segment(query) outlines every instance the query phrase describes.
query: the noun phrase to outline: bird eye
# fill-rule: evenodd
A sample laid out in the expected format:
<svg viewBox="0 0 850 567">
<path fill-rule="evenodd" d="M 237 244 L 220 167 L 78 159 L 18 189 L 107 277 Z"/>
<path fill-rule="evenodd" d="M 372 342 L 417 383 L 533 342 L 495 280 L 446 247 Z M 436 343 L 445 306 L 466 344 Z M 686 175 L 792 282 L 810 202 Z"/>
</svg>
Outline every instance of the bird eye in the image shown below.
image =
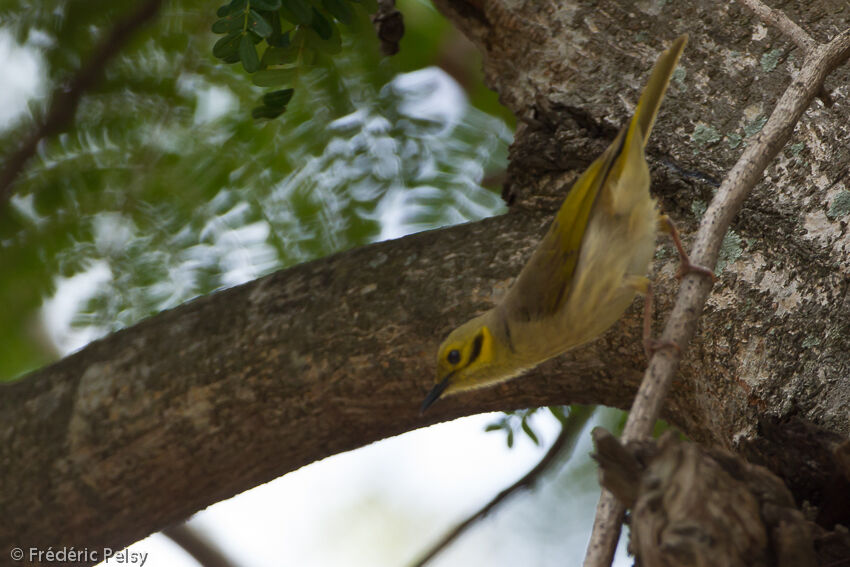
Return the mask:
<svg viewBox="0 0 850 567">
<path fill-rule="evenodd" d="M 459 350 L 453 349 L 447 354 L 447 359 L 450 364 L 455 365 L 459 363 L 461 358 Z"/>
</svg>

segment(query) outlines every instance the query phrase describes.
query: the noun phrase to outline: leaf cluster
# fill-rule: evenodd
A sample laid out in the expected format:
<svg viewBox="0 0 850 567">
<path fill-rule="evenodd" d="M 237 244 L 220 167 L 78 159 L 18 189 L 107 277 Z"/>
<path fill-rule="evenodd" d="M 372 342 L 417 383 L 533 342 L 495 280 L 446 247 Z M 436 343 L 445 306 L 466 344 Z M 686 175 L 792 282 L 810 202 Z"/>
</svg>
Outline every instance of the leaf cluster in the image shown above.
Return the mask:
<svg viewBox="0 0 850 567">
<path fill-rule="evenodd" d="M 72 127 L 60 135 L 46 140 L 17 183 L 10 206 L 0 213 L 0 359 L 0 380 L 8 379 L 57 357 L 40 346 L 60 339 L 51 328 L 51 339 L 45 342 L 41 307 L 68 278 L 97 278 L 73 308 L 70 334 L 91 340 L 200 295 L 255 278 L 277 269 L 384 238 L 490 216 L 501 209 L 500 197 L 478 185 L 485 171 L 504 169 L 511 132 L 502 121 L 460 102 L 455 113 L 428 115 L 421 111 L 441 89 L 435 73 L 398 75 L 397 59 L 381 58 L 371 26 L 345 36 L 344 49 L 325 65 L 305 68 L 299 83 L 311 97 L 295 97 L 287 103 L 287 112 L 274 121 L 251 122 L 240 109 L 253 105 L 259 91 L 240 70 L 210 57 L 212 12 L 201 0 L 177 0 L 165 4 L 156 24 L 136 31 L 132 41 L 112 59 L 102 81 L 82 98 Z M 19 33 L 19 38 L 42 58 L 46 82 L 42 95 L 31 100 L 19 123 L 0 131 L 0 155 L 8 155 L 39 120 L 49 95 L 83 62 L 98 39 L 108 33 L 127 5 L 71 0 L 49 10 L 23 2 L 0 5 L 0 16 L 15 30 L 40 30 L 38 34 Z M 439 34 L 411 27 L 421 52 L 438 52 Z M 71 25 L 86 29 L 85 37 L 65 28 Z M 59 341 L 62 351 L 82 343 Z M 401 79 L 416 76 L 415 84 Z"/>
<path fill-rule="evenodd" d="M 536 445 L 540 446 L 540 440 L 538 435 L 534 430 L 530 422 L 530 418 L 539 411 L 545 408 L 531 408 L 515 411 L 505 412 L 496 419 L 496 421 L 486 426 L 484 431 L 504 431 L 506 438 L 506 443 L 508 448 L 512 448 L 514 444 L 516 434 L 523 433 Z M 548 411 L 564 426 L 570 414 L 571 410 L 571 406 L 548 406 Z"/>
<path fill-rule="evenodd" d="M 303 70 L 316 64 L 322 55 L 329 56 L 339 54 L 343 47 L 338 22 L 353 27 L 364 22 L 364 16 L 377 10 L 377 0 L 232 0 L 217 10 L 218 19 L 212 25 L 212 32 L 223 35 L 215 44 L 212 51 L 214 56 L 229 64 L 241 63 L 245 72 L 251 74 L 253 83 L 258 86 L 276 88 L 263 95 L 258 106 L 251 111 L 254 119 L 273 119 L 284 113 L 294 93 L 294 86 Z"/>
</svg>

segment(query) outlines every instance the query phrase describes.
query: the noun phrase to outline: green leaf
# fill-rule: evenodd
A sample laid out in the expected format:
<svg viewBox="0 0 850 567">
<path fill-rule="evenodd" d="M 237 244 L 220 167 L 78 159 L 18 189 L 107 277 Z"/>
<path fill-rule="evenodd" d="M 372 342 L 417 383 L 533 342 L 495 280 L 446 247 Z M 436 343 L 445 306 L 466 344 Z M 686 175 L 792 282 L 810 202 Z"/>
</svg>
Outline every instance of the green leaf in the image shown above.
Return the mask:
<svg viewBox="0 0 850 567">
<path fill-rule="evenodd" d="M 275 11 L 279 9 L 281 5 L 281 0 L 252 0 L 251 3 L 252 7 L 258 9 L 258 10 Z"/>
<path fill-rule="evenodd" d="M 34 209 L 41 215 L 48 216 L 56 213 L 57 209 L 67 204 L 67 195 L 65 189 L 61 187 L 49 187 L 35 193 L 33 201 Z"/>
<path fill-rule="evenodd" d="M 240 57 L 238 50 L 221 57 L 222 61 L 229 64 L 234 64 L 240 62 Z"/>
<path fill-rule="evenodd" d="M 567 418 L 565 411 L 564 406 L 548 406 L 550 413 L 563 425 Z"/>
<path fill-rule="evenodd" d="M 322 0 L 322 4 L 328 12 L 338 20 L 348 25 L 353 21 L 353 12 L 350 6 L 346 0 Z"/>
<path fill-rule="evenodd" d="M 318 55 L 314 46 L 324 42 L 312 28 L 299 26 L 294 32 L 291 37 L 292 45 L 298 51 L 297 62 L 301 67 L 315 65 L 318 59 Z"/>
<path fill-rule="evenodd" d="M 378 6 L 377 0 L 351 0 L 360 4 L 361 4 L 367 13 L 371 14 L 377 12 Z"/>
<path fill-rule="evenodd" d="M 292 98 L 294 93 L 294 89 L 288 88 L 267 93 L 261 98 L 264 105 L 272 108 L 276 108 L 280 109 L 285 107 L 289 103 Z"/>
<path fill-rule="evenodd" d="M 288 46 L 286 47 L 269 47 L 264 53 L 262 59 L 262 66 L 265 67 L 290 63 L 295 62 L 298 54 L 298 49 L 293 46 Z"/>
<path fill-rule="evenodd" d="M 315 8 L 311 8 L 313 13 L 311 25 L 312 29 L 316 31 L 323 40 L 329 40 L 333 34 L 332 24 L 320 13 Z"/>
<path fill-rule="evenodd" d="M 267 43 L 271 46 L 276 47 L 287 47 L 291 44 L 288 32 L 284 34 L 273 34 L 267 39 Z"/>
<path fill-rule="evenodd" d="M 514 443 L 514 435 L 513 430 L 509 430 L 507 434 L 507 438 L 506 440 L 508 448 L 512 448 Z"/>
<path fill-rule="evenodd" d="M 540 444 L 539 440 L 537 436 L 524 418 L 522 421 L 522 429 L 535 444 L 539 446 Z"/>
<path fill-rule="evenodd" d="M 221 34 L 243 29 L 245 20 L 244 13 L 239 13 L 237 14 L 232 14 L 213 23 L 211 29 L 214 33 Z"/>
<path fill-rule="evenodd" d="M 502 429 L 502 426 L 499 424 L 490 424 L 485 427 L 485 432 L 497 431 Z"/>
<path fill-rule="evenodd" d="M 231 13 L 230 6 L 230 4 L 224 4 L 217 9 L 216 14 L 219 18 L 222 18 L 226 16 Z"/>
<path fill-rule="evenodd" d="M 284 35 L 281 29 L 280 14 L 275 10 L 274 12 L 263 12 L 261 15 L 271 24 L 272 32 L 270 36 L 266 38 L 267 43 L 271 46 L 285 47 L 289 42 L 288 32 Z"/>
<path fill-rule="evenodd" d="M 310 28 L 306 28 L 302 26 L 299 26 L 293 30 L 290 36 L 291 45 L 292 45 L 299 49 L 303 47 L 305 43 L 306 31 Z"/>
<path fill-rule="evenodd" d="M 242 32 L 238 31 L 239 32 L 233 32 L 219 39 L 213 46 L 213 55 L 218 58 L 223 59 L 238 53 Z"/>
<path fill-rule="evenodd" d="M 283 0 L 280 10 L 281 16 L 287 20 L 295 24 L 310 25 L 313 15 L 312 8 L 307 0 Z"/>
<path fill-rule="evenodd" d="M 304 45 L 316 51 L 331 55 L 339 53 L 342 48 L 341 36 L 338 27 L 328 22 L 328 25 L 331 26 L 331 34 L 329 38 L 322 38 L 313 28 L 306 28 L 304 34 L 305 40 Z"/>
<path fill-rule="evenodd" d="M 272 119 L 277 117 L 287 110 L 285 108 L 273 108 L 266 106 L 260 106 L 252 109 L 251 114 L 254 119 Z"/>
<path fill-rule="evenodd" d="M 257 12 L 250 9 L 248 17 L 248 28 L 261 37 L 266 38 L 270 36 L 273 32 L 272 26 Z"/>
<path fill-rule="evenodd" d="M 255 85 L 263 87 L 270 87 L 281 86 L 293 83 L 297 77 L 298 70 L 296 66 L 293 65 L 282 68 L 266 69 L 253 73 L 252 80 Z"/>
<path fill-rule="evenodd" d="M 254 73 L 260 69 L 260 63 L 254 43 L 249 34 L 245 34 L 241 39 L 239 45 L 239 54 L 244 70 L 249 73 Z"/>
</svg>

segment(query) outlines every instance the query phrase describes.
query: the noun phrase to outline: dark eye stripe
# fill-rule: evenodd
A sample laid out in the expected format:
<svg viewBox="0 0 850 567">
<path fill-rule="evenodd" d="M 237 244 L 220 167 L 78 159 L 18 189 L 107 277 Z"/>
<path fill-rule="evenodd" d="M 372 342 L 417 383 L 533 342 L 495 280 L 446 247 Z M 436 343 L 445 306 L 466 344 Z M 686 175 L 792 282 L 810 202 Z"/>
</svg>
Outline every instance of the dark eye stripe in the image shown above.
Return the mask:
<svg viewBox="0 0 850 567">
<path fill-rule="evenodd" d="M 477 359 L 481 352 L 483 344 L 483 334 L 478 334 L 475 338 L 473 343 L 472 350 L 468 364 L 473 363 Z"/>
</svg>

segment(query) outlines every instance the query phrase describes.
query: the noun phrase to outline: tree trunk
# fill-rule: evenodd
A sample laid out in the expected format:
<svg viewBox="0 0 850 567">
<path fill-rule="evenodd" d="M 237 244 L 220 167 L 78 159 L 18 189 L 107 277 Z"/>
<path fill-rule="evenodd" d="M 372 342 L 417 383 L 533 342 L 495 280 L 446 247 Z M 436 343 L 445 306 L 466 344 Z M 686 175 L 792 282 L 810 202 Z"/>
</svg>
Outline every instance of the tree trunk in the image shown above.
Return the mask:
<svg viewBox="0 0 850 567">
<path fill-rule="evenodd" d="M 519 380 L 441 401 L 422 418 L 417 408 L 432 383 L 435 347 L 449 329 L 490 307 L 517 274 L 575 177 L 607 146 L 632 110 L 656 55 L 682 32 L 691 37 L 646 151 L 653 171 L 653 191 L 686 235 L 694 227 L 718 183 L 792 77 L 797 60 L 792 43 L 736 4 L 709 2 L 535 2 L 438 0 L 437 5 L 484 52 L 486 79 L 519 118 L 505 193 L 513 207 L 506 216 L 365 247 L 296 267 L 186 304 L 96 342 L 78 353 L 0 389 L 0 507 L 8 521 L 0 523 L 0 541 L 41 546 L 123 547 L 200 509 L 321 458 L 432 423 L 484 411 L 576 402 L 628 407 L 644 368 L 638 303 L 602 339 L 548 363 Z M 794 138 L 756 190 L 728 236 L 720 276 L 667 403 L 666 417 L 695 441 L 748 454 L 787 478 L 801 472 L 809 491 L 790 486 L 799 505 L 805 498 L 817 509 L 825 492 L 815 479 L 843 471 L 831 450 L 797 455 L 813 469 L 804 471 L 786 450 L 788 418 L 793 417 L 840 441 L 850 437 L 850 294 L 848 288 L 850 192 L 845 187 L 850 148 L 848 69 L 844 66 L 829 79 L 833 106 L 816 101 L 798 126 Z M 821 41 L 850 25 L 848 4 L 825 1 L 778 6 Z M 662 239 L 656 264 L 657 319 L 662 319 L 675 294 L 677 257 Z M 831 521 L 849 524 L 848 508 Z"/>
</svg>

